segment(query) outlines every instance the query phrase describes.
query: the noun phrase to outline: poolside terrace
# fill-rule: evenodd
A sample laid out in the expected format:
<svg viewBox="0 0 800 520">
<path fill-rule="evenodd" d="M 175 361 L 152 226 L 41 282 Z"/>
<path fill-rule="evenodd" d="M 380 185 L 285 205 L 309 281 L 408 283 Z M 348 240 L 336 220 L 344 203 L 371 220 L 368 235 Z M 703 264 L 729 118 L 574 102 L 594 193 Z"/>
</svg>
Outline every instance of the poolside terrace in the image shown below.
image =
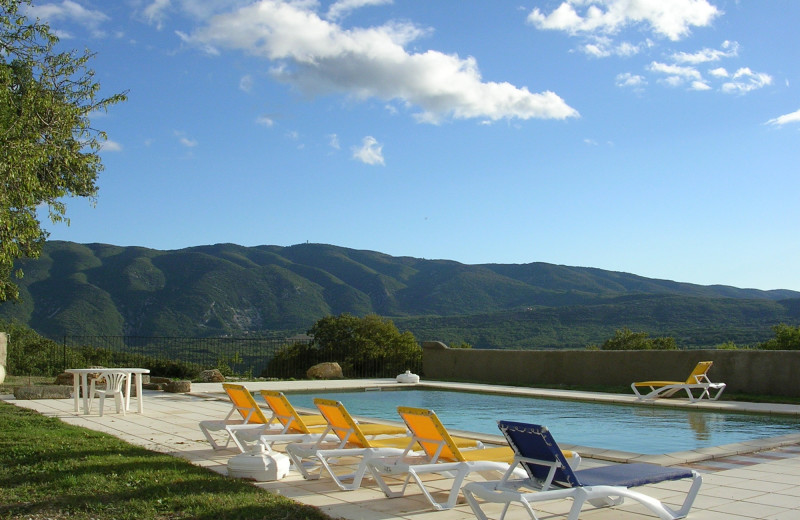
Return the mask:
<svg viewBox="0 0 800 520">
<path fill-rule="evenodd" d="M 770 519 L 779 520 L 800 518 L 800 433 L 791 435 L 712 448 L 654 456 L 595 449 L 582 446 L 561 446 L 578 450 L 584 457 L 583 467 L 637 460 L 667 465 L 688 465 L 704 474 L 704 482 L 689 519 Z M 219 384 L 192 384 L 192 394 L 173 394 L 151 391 L 144 391 L 145 414 L 129 413 L 124 416 L 114 413 L 82 415 L 74 413 L 72 399 L 16 400 L 11 396 L 1 396 L 5 400 L 76 425 L 108 433 L 133 444 L 179 457 L 222 474 L 227 474 L 227 460 L 237 453 L 233 450 L 213 451 L 198 428 L 199 421 L 225 417 L 230 407 Z M 470 508 L 463 501 L 451 511 L 432 511 L 427 501 L 412 488 L 410 494 L 402 498 L 388 499 L 368 479 L 360 490 L 349 492 L 340 491 L 329 478 L 306 482 L 297 472 L 293 471 L 281 481 L 254 484 L 303 503 L 318 507 L 334 518 L 349 519 L 467 520 L 475 518 Z M 335 391 L 366 386 L 397 385 L 394 380 L 255 382 L 245 384 L 250 390 L 273 389 L 288 391 Z M 447 383 L 424 383 L 450 389 L 489 390 L 562 398 L 633 402 L 633 396 Z M 582 519 L 626 519 L 654 518 L 637 505 L 627 503 L 616 508 L 594 509 L 587 505 L 581 515 Z M 702 405 L 723 410 L 800 414 L 800 406 L 737 403 L 722 401 Z M 668 503 L 676 503 L 689 483 L 673 483 L 647 486 L 646 492 Z M 569 509 L 570 501 L 554 501 L 541 504 L 542 518 L 563 517 Z M 671 400 L 648 406 L 680 406 L 679 402 Z M 502 442 L 501 436 L 481 436 L 485 442 Z M 528 517 L 521 509 L 516 515 L 509 514 L 508 519 Z M 440 489 L 450 489 L 444 480 Z"/>
</svg>

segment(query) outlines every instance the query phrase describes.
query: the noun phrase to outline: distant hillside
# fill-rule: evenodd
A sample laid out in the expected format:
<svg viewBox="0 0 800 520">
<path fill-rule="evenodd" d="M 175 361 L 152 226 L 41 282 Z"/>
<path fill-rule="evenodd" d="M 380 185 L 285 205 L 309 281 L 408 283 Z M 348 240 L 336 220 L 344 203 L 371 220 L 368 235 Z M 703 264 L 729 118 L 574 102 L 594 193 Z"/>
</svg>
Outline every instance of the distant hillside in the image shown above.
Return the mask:
<svg viewBox="0 0 800 520">
<path fill-rule="evenodd" d="M 271 331 L 303 332 L 322 316 L 347 312 L 357 315 L 374 313 L 393 318 L 401 329 L 413 331 L 419 340 L 465 341 L 483 348 L 541 348 L 580 347 L 603 340 L 623 326 L 657 335 L 668 334 L 690 346 L 733 340 L 742 343 L 768 338 L 772 324 L 800 321 L 800 293 L 786 290 L 763 291 L 722 286 L 706 286 L 645 278 L 631 274 L 542 263 L 467 265 L 452 261 L 409 258 L 320 244 L 244 247 L 228 243 L 170 251 L 56 241 L 48 242 L 40 259 L 22 263 L 26 275 L 20 282 L 21 304 L 0 303 L 0 319 L 16 318 L 49 337 L 58 338 L 65 335 L 209 336 L 259 334 Z"/>
<path fill-rule="evenodd" d="M 397 318 L 394 323 L 403 330 L 412 330 L 417 337 L 438 339 L 447 343 L 465 342 L 484 348 L 519 349 L 577 348 L 593 344 L 598 345 L 613 335 L 617 329 L 627 327 L 635 331 L 646 331 L 652 336 L 673 336 L 681 348 L 711 347 L 730 341 L 742 346 L 755 344 L 774 336 L 771 327 L 778 323 L 800 323 L 799 299 L 781 301 L 694 297 L 657 294 L 637 294 L 610 298 L 591 303 L 558 307 L 532 307 L 527 309 L 466 316 Z"/>
</svg>

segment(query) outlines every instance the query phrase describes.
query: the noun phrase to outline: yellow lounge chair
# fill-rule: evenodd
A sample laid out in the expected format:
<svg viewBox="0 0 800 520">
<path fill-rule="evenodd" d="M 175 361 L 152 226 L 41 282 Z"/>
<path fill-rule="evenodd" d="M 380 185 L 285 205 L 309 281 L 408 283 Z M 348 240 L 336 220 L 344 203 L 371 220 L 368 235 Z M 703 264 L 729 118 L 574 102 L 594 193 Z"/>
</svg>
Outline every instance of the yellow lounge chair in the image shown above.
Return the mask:
<svg viewBox="0 0 800 520">
<path fill-rule="evenodd" d="M 333 433 L 338 440 L 331 442 L 326 434 L 314 443 L 294 443 L 287 445 L 286 450 L 294 465 L 306 479 L 318 479 L 323 469 L 331 476 L 341 490 L 354 490 L 359 488 L 366 469 L 365 461 L 372 457 L 403 453 L 406 447 L 413 443 L 405 427 L 358 423 L 347 411 L 342 403 L 332 400 L 317 398 L 313 401 L 328 423 L 325 434 Z M 332 458 L 353 457 L 361 459 L 354 473 L 345 475 L 337 475 L 332 466 Z M 316 459 L 322 467 L 318 473 L 310 473 L 303 461 Z M 395 437 L 368 440 L 368 436 L 386 435 Z"/>
<path fill-rule="evenodd" d="M 685 382 L 675 381 L 651 381 L 635 382 L 631 384 L 631 388 L 639 400 L 650 400 L 658 398 L 666 398 L 684 390 L 691 402 L 696 402 L 704 398 L 712 400 L 717 400 L 726 387 L 726 383 L 712 383 L 707 374 L 713 363 L 712 361 L 701 361 L 696 366 Z M 641 394 L 639 388 L 649 388 L 648 393 Z M 701 392 L 696 397 L 696 391 Z M 711 391 L 715 392 L 712 397 Z"/>
<path fill-rule="evenodd" d="M 221 420 L 200 421 L 199 426 L 208 441 L 215 450 L 226 449 L 232 440 L 241 453 L 245 451 L 244 439 L 254 440 L 271 429 L 271 420 L 266 417 L 250 392 L 245 386 L 239 384 L 223 383 L 223 387 L 232 404 L 232 408 L 226 417 Z M 220 445 L 211 434 L 212 431 L 224 431 L 227 435 L 227 439 L 224 445 Z M 237 412 L 242 419 L 231 419 Z"/>
<path fill-rule="evenodd" d="M 284 428 L 279 431 L 268 431 L 260 437 L 259 441 L 270 451 L 273 444 L 277 442 L 312 442 L 318 440 L 322 435 L 327 433 L 328 424 L 325 418 L 320 414 L 300 415 L 282 391 L 261 390 L 260 393 L 272 413 L 272 419 L 280 423 Z M 338 439 L 334 434 L 330 434 L 328 440 L 334 441 Z"/>
<path fill-rule="evenodd" d="M 450 509 L 455 506 L 461 486 L 468 475 L 474 472 L 493 472 L 504 474 L 508 471 L 516 453 L 508 445 L 482 449 L 461 450 L 454 441 L 434 411 L 400 406 L 398 412 L 411 432 L 413 440 L 423 448 L 424 456 L 414 456 L 407 450 L 398 457 L 372 458 L 367 464 L 376 481 L 387 497 L 391 498 L 403 496 L 412 477 L 428 500 L 436 510 Z M 447 500 L 443 502 L 437 502 L 425 485 L 421 476 L 428 473 L 444 473 L 453 479 Z M 398 491 L 393 491 L 386 482 L 384 475 L 402 475 L 406 475 L 402 488 Z M 575 453 L 566 452 L 571 464 L 577 468 L 581 458 Z M 524 477 L 524 471 L 517 468 L 516 473 L 518 477 Z"/>
</svg>

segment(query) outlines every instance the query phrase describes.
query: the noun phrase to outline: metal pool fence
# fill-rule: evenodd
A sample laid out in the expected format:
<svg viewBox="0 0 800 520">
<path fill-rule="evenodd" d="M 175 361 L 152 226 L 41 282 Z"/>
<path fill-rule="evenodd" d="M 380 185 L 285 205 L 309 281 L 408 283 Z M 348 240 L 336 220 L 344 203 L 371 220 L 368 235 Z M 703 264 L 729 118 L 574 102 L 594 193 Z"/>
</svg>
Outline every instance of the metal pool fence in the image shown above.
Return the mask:
<svg viewBox="0 0 800 520">
<path fill-rule="evenodd" d="M 220 337 L 198 338 L 176 337 L 98 336 L 74 336 L 66 335 L 61 344 L 50 342 L 40 345 L 36 352 L 17 359 L 13 355 L 9 360 L 8 372 L 17 375 L 52 376 L 68 368 L 83 366 L 136 366 L 150 369 L 152 374 L 168 377 L 191 378 L 203 370 L 217 368 L 226 376 L 249 378 L 306 379 L 306 371 L 315 364 L 323 362 L 337 362 L 342 367 L 344 378 L 357 378 L 394 377 L 408 369 L 420 374 L 422 360 L 399 359 L 389 353 L 378 352 L 368 356 L 354 352 L 323 352 L 313 346 L 310 338 L 234 338 Z"/>
</svg>

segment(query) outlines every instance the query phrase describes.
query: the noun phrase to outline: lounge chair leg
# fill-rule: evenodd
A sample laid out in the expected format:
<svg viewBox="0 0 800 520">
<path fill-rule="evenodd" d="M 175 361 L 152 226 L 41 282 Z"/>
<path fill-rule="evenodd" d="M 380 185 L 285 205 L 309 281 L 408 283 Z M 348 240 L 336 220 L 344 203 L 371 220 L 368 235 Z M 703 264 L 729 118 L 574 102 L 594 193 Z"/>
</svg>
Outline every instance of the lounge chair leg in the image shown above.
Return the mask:
<svg viewBox="0 0 800 520">
<path fill-rule="evenodd" d="M 692 485 L 681 507 L 678 511 L 669 510 L 673 514 L 675 519 L 683 518 L 687 516 L 690 510 L 702 484 L 702 477 L 699 473 L 695 473 L 693 480 Z"/>
<path fill-rule="evenodd" d="M 213 450 L 222 450 L 227 448 L 230 442 L 230 438 L 229 436 L 224 446 L 220 446 L 210 433 L 207 428 L 201 426 L 201 430 L 209 443 L 212 447 Z"/>
<path fill-rule="evenodd" d="M 433 507 L 436 510 L 443 510 L 445 509 L 440 503 L 436 502 L 434 498 L 428 490 L 424 484 L 420 476 L 414 471 L 409 471 L 409 475 L 413 477 L 423 494 Z M 458 493 L 458 488 L 454 488 Z M 405 485 L 402 490 L 405 491 Z M 405 481 L 408 483 L 408 480 Z"/>
<path fill-rule="evenodd" d="M 488 518 L 483 511 L 478 502 L 470 490 L 466 489 L 465 488 L 464 493 L 467 502 L 470 506 L 473 512 L 478 520 L 488 520 Z M 504 507 L 501 519 L 505 516 L 505 513 L 508 507 L 508 502 Z"/>
<path fill-rule="evenodd" d="M 287 449 L 286 452 L 290 457 L 292 461 L 293 466 L 300 472 L 304 479 L 309 480 L 315 480 L 320 478 L 320 473 L 314 474 L 309 473 L 304 463 L 302 458 L 294 453 L 289 449 Z"/>
<path fill-rule="evenodd" d="M 456 505 L 458 498 L 463 482 L 466 477 L 469 470 L 465 468 L 465 470 L 461 471 L 454 477 L 454 481 L 447 501 L 444 505 L 436 504 L 443 509 L 452 509 Z"/>
<path fill-rule="evenodd" d="M 568 515 L 567 520 L 577 520 L 584 504 L 588 497 L 586 491 L 580 488 L 575 488 L 575 493 L 573 497 L 573 504 Z"/>
</svg>

